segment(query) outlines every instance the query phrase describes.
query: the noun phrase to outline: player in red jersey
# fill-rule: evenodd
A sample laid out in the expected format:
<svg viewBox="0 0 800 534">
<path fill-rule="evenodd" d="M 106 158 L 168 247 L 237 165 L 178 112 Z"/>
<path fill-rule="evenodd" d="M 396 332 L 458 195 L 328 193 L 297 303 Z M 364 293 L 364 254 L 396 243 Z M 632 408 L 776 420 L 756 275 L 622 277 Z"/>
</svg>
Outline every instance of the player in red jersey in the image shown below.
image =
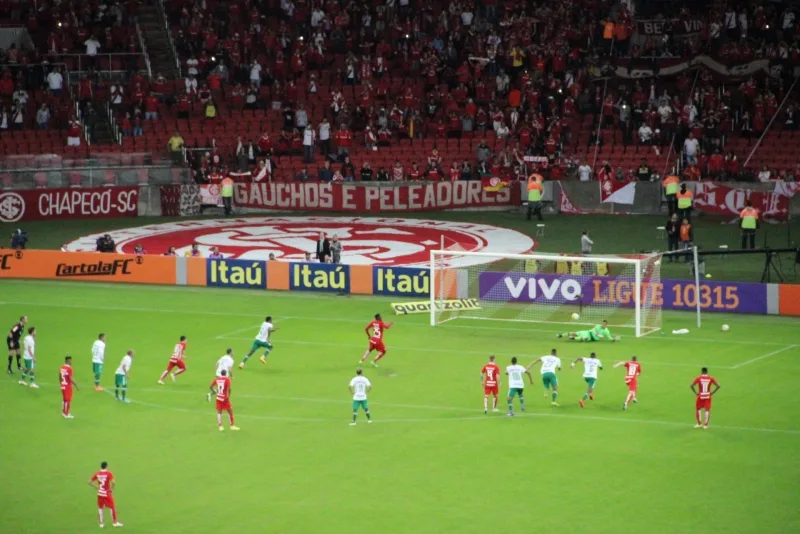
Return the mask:
<svg viewBox="0 0 800 534">
<path fill-rule="evenodd" d="M 101 463 L 101 470 L 94 474 L 88 484 L 97 490 L 97 502 L 100 528 L 104 528 L 104 508 L 110 509 L 114 527 L 121 527 L 124 525 L 118 521 L 115 504 L 112 493 L 115 483 L 115 477 L 107 468 L 109 464 L 105 461 Z"/>
<path fill-rule="evenodd" d="M 495 363 L 495 356 L 489 356 L 489 362 L 481 369 L 481 379 L 484 389 L 484 414 L 488 413 L 488 403 L 489 395 L 493 395 L 493 412 L 497 412 L 500 410 L 497 408 L 498 400 L 499 384 L 500 368 Z"/>
<path fill-rule="evenodd" d="M 630 402 L 639 403 L 636 397 L 638 377 L 641 373 L 641 366 L 638 362 L 636 356 L 632 356 L 631 361 L 619 362 L 613 366 L 615 368 L 621 366 L 626 367 L 625 382 L 629 389 L 629 390 L 623 405 L 623 410 L 626 410 Z"/>
<path fill-rule="evenodd" d="M 62 394 L 62 414 L 64 418 L 71 419 L 75 417 L 70 412 L 71 403 L 73 392 L 73 385 L 77 391 L 78 387 L 73 378 L 73 370 L 71 366 L 72 360 L 71 356 L 66 356 L 64 365 L 59 370 L 59 382 Z"/>
<path fill-rule="evenodd" d="M 376 357 L 372 362 L 373 366 L 378 367 L 377 362 L 384 357 L 386 350 L 383 340 L 383 336 L 384 330 L 390 329 L 393 323 L 384 323 L 380 314 L 375 314 L 375 320 L 366 326 L 365 331 L 369 339 L 369 347 L 362 357 L 359 363 L 362 364 L 374 349 L 378 352 Z"/>
<path fill-rule="evenodd" d="M 179 341 L 175 346 L 172 355 L 171 355 L 167 369 L 161 375 L 158 383 L 164 385 L 164 380 L 169 373 L 170 377 L 174 382 L 176 377 L 186 371 L 186 367 L 184 360 L 186 357 L 185 352 L 187 343 L 186 340 L 186 336 L 181 336 Z M 170 372 L 176 368 L 178 369 L 170 374 Z"/>
<path fill-rule="evenodd" d="M 693 392 L 696 396 L 696 423 L 695 428 L 701 428 L 708 429 L 712 400 L 712 396 L 721 388 L 716 379 L 710 376 L 706 367 L 701 368 L 701 375 L 694 379 L 690 387 Z M 702 422 L 702 413 L 705 409 L 705 416 L 704 425 Z"/>
<path fill-rule="evenodd" d="M 220 370 L 220 376 L 216 377 L 210 386 L 210 391 L 216 395 L 216 406 L 219 431 L 224 431 L 222 420 L 222 411 L 228 412 L 229 417 L 230 428 L 233 432 L 239 430 L 239 427 L 235 426 L 233 412 L 230 401 L 231 387 L 231 381 L 229 376 L 227 376 L 227 370 Z"/>
</svg>

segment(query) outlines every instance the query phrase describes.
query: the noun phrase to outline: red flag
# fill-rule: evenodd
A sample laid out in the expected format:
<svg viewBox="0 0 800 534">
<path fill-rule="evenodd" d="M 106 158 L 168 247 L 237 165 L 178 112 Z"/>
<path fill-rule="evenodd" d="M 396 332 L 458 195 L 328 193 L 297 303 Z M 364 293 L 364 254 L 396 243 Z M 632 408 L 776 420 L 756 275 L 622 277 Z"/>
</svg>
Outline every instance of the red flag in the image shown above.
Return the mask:
<svg viewBox="0 0 800 534">
<path fill-rule="evenodd" d="M 504 177 L 503 178 L 497 177 L 483 177 L 482 180 L 482 186 L 485 191 L 493 192 L 497 192 L 505 188 L 509 187 L 510 178 Z"/>
<path fill-rule="evenodd" d="M 605 203 L 634 204 L 635 190 L 636 182 L 621 181 L 611 178 L 607 178 L 600 181 L 601 198 L 601 202 Z"/>
</svg>

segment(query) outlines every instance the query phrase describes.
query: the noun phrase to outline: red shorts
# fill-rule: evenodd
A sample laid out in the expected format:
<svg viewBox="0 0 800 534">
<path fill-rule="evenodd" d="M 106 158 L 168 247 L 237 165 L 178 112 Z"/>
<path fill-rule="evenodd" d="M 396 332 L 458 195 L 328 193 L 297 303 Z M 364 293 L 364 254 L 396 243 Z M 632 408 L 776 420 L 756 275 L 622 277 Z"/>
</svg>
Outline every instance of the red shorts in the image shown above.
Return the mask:
<svg viewBox="0 0 800 534">
<path fill-rule="evenodd" d="M 113 496 L 109 496 L 105 497 L 101 496 L 97 496 L 97 503 L 98 509 L 107 508 L 115 508 L 115 504 L 114 501 Z"/>
<path fill-rule="evenodd" d="M 71 402 L 73 394 L 73 392 L 72 388 L 67 388 L 69 389 L 62 389 L 62 397 L 64 402 Z"/>
<path fill-rule="evenodd" d="M 370 339 L 369 349 L 370 351 L 375 350 L 379 352 L 385 352 L 386 348 L 382 340 L 380 340 Z"/>
<path fill-rule="evenodd" d="M 496 385 L 492 386 L 484 386 L 484 389 L 485 395 L 492 395 L 497 396 L 499 391 L 499 387 Z"/>
<path fill-rule="evenodd" d="M 216 409 L 218 412 L 227 411 L 232 411 L 230 400 L 227 400 L 223 401 L 217 400 L 216 403 Z"/>
<path fill-rule="evenodd" d="M 176 367 L 182 370 L 186 369 L 185 363 L 181 360 L 170 360 L 167 370 L 168 372 L 173 370 Z"/>
<path fill-rule="evenodd" d="M 709 410 L 711 409 L 711 400 L 710 398 L 706 399 L 700 399 L 699 396 L 696 400 L 696 410 L 702 410 L 700 409 Z"/>
<path fill-rule="evenodd" d="M 628 386 L 630 392 L 636 392 L 637 390 L 637 382 L 636 380 L 632 380 L 630 381 L 626 381 L 626 385 Z"/>
</svg>

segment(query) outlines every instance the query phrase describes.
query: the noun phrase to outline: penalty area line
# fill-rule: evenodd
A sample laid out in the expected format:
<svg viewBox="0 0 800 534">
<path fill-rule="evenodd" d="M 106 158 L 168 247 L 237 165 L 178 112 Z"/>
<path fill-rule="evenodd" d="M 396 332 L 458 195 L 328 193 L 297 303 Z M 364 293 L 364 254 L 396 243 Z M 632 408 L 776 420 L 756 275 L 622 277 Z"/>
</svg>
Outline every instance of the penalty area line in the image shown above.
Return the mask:
<svg viewBox="0 0 800 534">
<path fill-rule="evenodd" d="M 730 368 L 734 370 L 738 369 L 750 364 L 775 356 L 784 352 L 795 348 L 800 347 L 800 345 L 792 344 L 771 352 L 762 355 L 733 366 Z"/>
</svg>

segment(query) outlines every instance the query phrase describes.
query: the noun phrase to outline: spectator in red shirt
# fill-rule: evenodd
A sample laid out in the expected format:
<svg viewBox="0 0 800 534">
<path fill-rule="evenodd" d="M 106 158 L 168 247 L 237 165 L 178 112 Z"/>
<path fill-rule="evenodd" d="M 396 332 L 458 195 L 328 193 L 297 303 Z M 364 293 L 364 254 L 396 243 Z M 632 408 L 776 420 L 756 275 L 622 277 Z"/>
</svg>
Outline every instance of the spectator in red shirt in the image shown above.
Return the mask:
<svg viewBox="0 0 800 534">
<path fill-rule="evenodd" d="M 159 100 L 155 93 L 151 91 L 145 100 L 145 120 L 158 120 L 158 116 Z"/>
</svg>

